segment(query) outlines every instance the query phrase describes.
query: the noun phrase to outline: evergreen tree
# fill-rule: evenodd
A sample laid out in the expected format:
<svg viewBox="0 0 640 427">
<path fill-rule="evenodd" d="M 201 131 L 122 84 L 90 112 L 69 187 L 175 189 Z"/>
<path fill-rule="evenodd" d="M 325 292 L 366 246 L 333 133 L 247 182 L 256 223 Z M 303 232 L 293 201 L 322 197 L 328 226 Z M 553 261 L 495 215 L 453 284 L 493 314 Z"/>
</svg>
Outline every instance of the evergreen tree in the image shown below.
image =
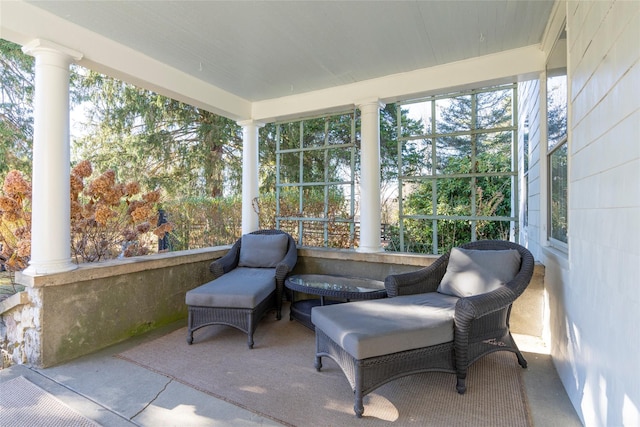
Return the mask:
<svg viewBox="0 0 640 427">
<path fill-rule="evenodd" d="M 455 217 L 466 216 L 511 216 L 511 180 L 512 132 L 504 129 L 510 127 L 512 122 L 511 107 L 512 89 L 494 91 L 466 94 L 450 98 L 447 103 L 439 99 L 437 106 L 440 110 L 440 116 L 436 124 L 436 133 L 441 136 L 435 138 L 437 158 L 435 172 L 439 175 L 452 177 L 425 181 L 416 185 L 406 197 L 404 213 L 408 215 L 438 215 Z M 438 252 L 442 253 L 457 245 L 472 240 L 471 220 L 452 219 L 437 220 Z M 429 220 L 407 220 L 405 228 L 405 241 L 418 252 L 431 252 L 433 244 L 433 222 Z M 475 222 L 477 239 L 509 239 L 510 223 L 503 221 L 479 220 Z M 476 177 L 477 173 L 488 173 L 497 175 Z M 435 210 L 433 204 L 433 194 L 436 187 Z"/>
<path fill-rule="evenodd" d="M 19 45 L 0 39 L 0 159 L 0 176 L 4 176 L 9 171 L 14 169 L 30 175 L 31 171 L 33 128 L 34 62 L 34 58 L 23 53 Z"/>
<path fill-rule="evenodd" d="M 241 187 L 241 128 L 233 121 L 203 110 L 90 71 L 80 82 L 83 93 L 82 100 L 90 106 L 87 110 L 88 120 L 85 136 L 76 142 L 77 152 L 76 157 L 89 160 L 100 169 L 110 168 L 117 171 L 121 179 L 138 179 L 146 188 L 162 187 L 170 197 L 218 197 L 239 192 Z"/>
</svg>

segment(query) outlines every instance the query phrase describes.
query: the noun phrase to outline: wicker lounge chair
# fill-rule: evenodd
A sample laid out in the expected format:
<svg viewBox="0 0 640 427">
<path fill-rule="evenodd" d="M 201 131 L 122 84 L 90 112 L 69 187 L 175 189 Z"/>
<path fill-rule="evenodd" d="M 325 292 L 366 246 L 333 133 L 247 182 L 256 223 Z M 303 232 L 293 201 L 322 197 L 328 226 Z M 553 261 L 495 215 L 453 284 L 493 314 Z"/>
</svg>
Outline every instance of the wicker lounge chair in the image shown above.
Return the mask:
<svg viewBox="0 0 640 427">
<path fill-rule="evenodd" d="M 281 311 L 285 277 L 293 270 L 297 261 L 297 250 L 295 242 L 289 234 L 279 230 L 261 230 L 247 234 L 237 240 L 227 254 L 209 265 L 214 276 L 211 281 L 187 292 L 186 301 L 188 308 L 188 343 L 193 344 L 193 332 L 205 326 L 219 324 L 232 326 L 248 334 L 248 348 L 254 348 L 253 334 L 259 321 L 267 311 L 276 310 L 277 319 L 281 320 Z"/>
<path fill-rule="evenodd" d="M 364 414 L 363 396 L 390 381 L 411 374 L 429 371 L 451 372 L 457 375 L 457 392 L 465 394 L 467 370 L 472 363 L 492 352 L 506 350 L 516 354 L 519 364 L 524 368 L 528 365 L 512 338 L 509 328 L 511 305 L 528 285 L 533 273 L 535 259 L 527 249 L 517 244 L 505 241 L 476 241 L 456 248 L 455 254 L 471 253 L 481 257 L 509 256 L 511 272 L 506 282 L 496 283 L 492 290 L 475 289 L 476 294 L 472 296 L 460 296 L 447 294 L 450 289 L 443 287 L 452 251 L 442 256 L 429 266 L 414 272 L 387 276 L 384 284 L 390 298 L 313 308 L 312 315 L 316 336 L 316 370 L 322 369 L 322 356 L 328 356 L 340 366 L 354 391 L 355 397 L 354 411 L 359 418 Z M 502 265 L 503 259 L 496 261 L 496 266 Z M 449 279 L 454 268 L 450 267 Z"/>
</svg>

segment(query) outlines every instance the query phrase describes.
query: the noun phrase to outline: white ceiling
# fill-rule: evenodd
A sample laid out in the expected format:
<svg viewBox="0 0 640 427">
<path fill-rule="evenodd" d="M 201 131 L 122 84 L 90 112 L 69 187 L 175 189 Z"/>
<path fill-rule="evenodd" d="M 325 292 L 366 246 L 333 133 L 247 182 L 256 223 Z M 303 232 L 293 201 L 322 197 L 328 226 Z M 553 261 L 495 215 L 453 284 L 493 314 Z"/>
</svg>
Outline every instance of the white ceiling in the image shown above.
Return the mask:
<svg viewBox="0 0 640 427">
<path fill-rule="evenodd" d="M 388 102 L 450 90 L 537 77 L 544 67 L 549 40 L 543 40 L 546 26 L 555 16 L 554 0 L 424 1 L 212 1 L 0 0 L 0 37 L 23 45 L 42 40 L 77 53 L 81 65 L 239 121 L 254 120 L 265 122 L 334 111 L 377 100 Z"/>
<path fill-rule="evenodd" d="M 401 73 L 540 43 L 554 1 L 503 0 L 499 1 L 26 1 L 31 4 L 145 54 L 249 101 L 258 101 L 348 84 L 392 74 Z"/>
</svg>

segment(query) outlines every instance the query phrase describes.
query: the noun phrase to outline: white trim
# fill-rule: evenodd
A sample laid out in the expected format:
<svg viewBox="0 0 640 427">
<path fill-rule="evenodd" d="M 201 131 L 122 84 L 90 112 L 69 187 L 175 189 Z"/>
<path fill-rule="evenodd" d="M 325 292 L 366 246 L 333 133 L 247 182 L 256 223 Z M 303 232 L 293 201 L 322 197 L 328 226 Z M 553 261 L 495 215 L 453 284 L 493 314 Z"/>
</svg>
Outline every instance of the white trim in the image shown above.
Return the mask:
<svg viewBox="0 0 640 427">
<path fill-rule="evenodd" d="M 312 92 L 256 102 L 252 103 L 252 118 L 267 122 L 278 120 L 291 120 L 320 112 L 331 112 L 352 106 L 360 100 L 377 99 L 386 104 L 401 100 L 437 94 L 447 91 L 470 89 L 501 83 L 510 83 L 516 80 L 529 80 L 545 69 L 545 56 L 537 44 L 526 47 L 433 67 L 402 73 Z M 469 69 L 474 69 L 474 81 L 469 81 Z"/>
<path fill-rule="evenodd" d="M 79 65 L 177 100 L 235 120 L 242 120 L 250 118 L 251 103 L 246 100 L 205 82 L 98 34 L 64 20 L 39 8 L 21 1 L 2 1 L 2 10 L 0 26 L 2 30 L 2 38 L 23 45 L 38 37 L 83 53 L 83 58 L 78 61 Z"/>
<path fill-rule="evenodd" d="M 544 247 L 549 245 L 548 234 L 549 221 L 548 220 L 548 198 L 549 194 L 548 175 L 548 160 L 547 155 L 548 137 L 547 114 L 547 74 L 544 70 L 540 75 L 539 79 L 540 85 L 539 95 L 540 121 L 539 127 L 540 131 L 540 142 L 538 147 L 539 155 L 539 194 L 539 238 L 540 246 Z"/>
<path fill-rule="evenodd" d="M 538 44 L 498 53 L 423 69 L 416 70 L 312 92 L 254 102 L 249 101 L 205 82 L 98 34 L 64 20 L 39 8 L 24 2 L 4 1 L 1 20 L 2 38 L 24 45 L 35 38 L 42 38 L 84 53 L 78 64 L 93 70 L 237 121 L 251 119 L 267 122 L 295 119 L 317 113 L 328 114 L 354 106 L 357 100 L 376 98 L 385 103 L 453 90 L 497 84 L 518 79 L 529 79 L 544 69 L 545 57 Z M 474 70 L 474 82 L 469 81 L 469 69 Z"/>
<path fill-rule="evenodd" d="M 563 253 L 565 257 L 568 257 L 570 235 L 567 229 L 567 243 L 562 242 L 550 236 L 550 219 L 551 215 L 549 201 L 551 197 L 549 183 L 549 156 L 560 144 L 556 145 L 550 150 L 548 138 L 547 83 L 548 75 L 546 70 L 548 61 L 553 60 L 552 54 L 562 32 L 567 29 L 567 4 L 565 0 L 561 0 L 556 2 L 543 37 L 542 46 L 545 56 L 545 71 L 541 74 L 540 97 L 541 120 L 540 129 L 541 133 L 540 156 L 540 163 L 541 195 L 540 199 L 541 247 L 553 248 L 559 253 Z M 571 223 L 569 216 L 570 209 L 569 204 L 570 199 L 569 178 L 569 167 L 571 155 L 570 150 L 570 108 L 571 102 L 569 72 L 567 68 L 567 137 L 565 143 L 567 148 L 567 228 Z M 564 52 L 568 66 L 568 47 Z"/>
<path fill-rule="evenodd" d="M 40 39 L 36 39 L 23 46 L 22 51 L 26 54 L 34 56 L 36 52 L 41 51 L 48 50 L 60 54 L 66 55 L 74 61 L 78 61 L 82 59 L 83 54 L 79 52 L 54 43 L 47 40 Z"/>
<path fill-rule="evenodd" d="M 555 3 L 545 30 L 541 44 L 541 48 L 546 57 L 550 54 L 565 24 L 567 15 L 566 8 L 566 0 L 557 0 Z M 546 58 L 545 63 L 546 65 Z"/>
</svg>

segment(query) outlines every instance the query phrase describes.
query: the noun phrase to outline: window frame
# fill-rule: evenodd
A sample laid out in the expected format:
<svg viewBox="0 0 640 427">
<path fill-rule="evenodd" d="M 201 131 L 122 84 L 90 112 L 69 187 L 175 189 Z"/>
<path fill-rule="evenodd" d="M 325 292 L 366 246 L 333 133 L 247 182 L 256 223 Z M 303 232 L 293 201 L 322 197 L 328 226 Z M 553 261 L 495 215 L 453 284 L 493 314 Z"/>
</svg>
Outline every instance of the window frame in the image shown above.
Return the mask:
<svg viewBox="0 0 640 427">
<path fill-rule="evenodd" d="M 330 224 L 335 223 L 347 224 L 349 231 L 348 243 L 352 250 L 355 246 L 357 236 L 356 209 L 357 198 L 356 191 L 356 159 L 359 149 L 357 141 L 357 124 L 359 117 L 357 110 L 350 110 L 327 115 L 314 116 L 291 121 L 276 123 L 276 205 L 275 220 L 277 229 L 281 229 L 283 223 L 295 223 L 296 231 L 290 231 L 293 236 L 297 235 L 297 242 L 299 246 L 305 246 L 305 223 L 321 224 L 323 246 L 314 245 L 313 247 L 331 247 L 331 233 L 329 229 Z M 338 149 L 348 150 L 350 167 L 348 179 L 337 181 L 328 180 L 328 159 L 329 151 Z M 329 190 L 330 186 L 349 186 L 350 192 L 348 203 L 349 216 L 345 218 L 331 217 L 329 213 Z M 329 118 L 351 115 L 350 132 L 350 143 L 334 144 L 329 142 Z M 312 152 L 320 152 L 323 157 L 324 179 L 320 181 L 304 182 L 304 167 L 303 154 Z M 310 217 L 304 216 L 304 190 L 311 187 L 322 187 L 324 195 L 324 204 L 322 216 Z M 323 144 L 309 146 L 305 145 L 305 122 L 319 119 L 325 119 L 324 137 Z M 282 182 L 281 165 L 282 157 L 288 154 L 299 155 L 299 170 L 298 180 L 294 182 Z M 298 215 L 282 216 L 281 196 L 283 191 L 288 188 L 298 189 Z M 282 148 L 282 125 L 299 124 L 299 136 L 298 147 Z"/>
<path fill-rule="evenodd" d="M 547 60 L 545 78 L 545 93 L 546 147 L 545 151 L 546 157 L 547 180 L 546 211 L 546 238 L 548 246 L 567 253 L 569 246 L 569 184 L 568 180 L 569 160 L 569 148 L 568 144 L 569 136 L 569 85 L 567 69 L 566 38 L 566 25 L 562 24 L 562 28 Z M 554 178 L 553 157 L 562 149 L 566 149 L 566 169 L 564 169 L 565 189 L 564 212 L 560 213 L 564 215 L 566 223 L 565 231 L 566 241 L 554 237 L 553 219 L 554 213 Z M 550 78 L 564 76 L 566 91 L 564 101 L 565 128 L 563 136 L 552 142 L 550 135 L 550 86 Z"/>
<path fill-rule="evenodd" d="M 398 186 L 399 252 L 409 252 L 405 239 L 405 220 L 431 221 L 432 237 L 431 254 L 439 254 L 438 221 L 461 221 L 470 223 L 472 241 L 476 240 L 476 224 L 480 221 L 496 221 L 509 222 L 509 240 L 519 241 L 518 170 L 518 103 L 517 82 L 450 93 L 403 101 L 397 104 L 398 166 Z M 432 190 L 432 208 L 437 208 L 438 184 L 442 179 L 452 179 L 467 178 L 471 180 L 471 189 L 475 190 L 477 178 L 510 177 L 510 205 L 511 211 L 509 216 L 495 216 L 487 217 L 476 215 L 476 204 L 475 191 L 470 192 L 470 205 L 472 212 L 468 215 L 440 215 L 435 212 L 416 215 L 406 214 L 403 204 L 404 196 L 404 187 L 414 182 L 431 182 Z M 470 138 L 473 156 L 477 153 L 477 143 L 481 135 L 493 134 L 499 132 L 511 132 L 511 161 L 510 172 L 477 172 L 454 174 L 444 174 L 438 173 L 436 146 L 438 138 L 464 135 Z M 476 126 L 479 115 L 476 106 L 477 96 L 484 93 L 511 90 L 511 125 L 504 127 L 486 129 Z M 451 133 L 440 133 L 437 129 L 436 101 L 471 95 L 472 109 L 469 129 Z M 404 176 L 401 156 L 403 143 L 418 139 L 431 140 L 432 154 L 431 173 L 419 176 Z M 431 123 L 426 123 L 427 130 L 422 134 L 404 136 L 401 124 L 401 107 L 426 101 L 431 103 Z"/>
<path fill-rule="evenodd" d="M 531 159 L 530 154 L 531 152 L 529 136 L 530 138 L 530 130 L 529 117 L 525 115 L 523 126 L 523 159 L 522 176 L 523 184 L 521 197 L 523 202 L 521 212 L 521 230 L 526 231 L 529 226 L 529 193 L 530 195 L 529 186 L 529 171 Z"/>
</svg>

